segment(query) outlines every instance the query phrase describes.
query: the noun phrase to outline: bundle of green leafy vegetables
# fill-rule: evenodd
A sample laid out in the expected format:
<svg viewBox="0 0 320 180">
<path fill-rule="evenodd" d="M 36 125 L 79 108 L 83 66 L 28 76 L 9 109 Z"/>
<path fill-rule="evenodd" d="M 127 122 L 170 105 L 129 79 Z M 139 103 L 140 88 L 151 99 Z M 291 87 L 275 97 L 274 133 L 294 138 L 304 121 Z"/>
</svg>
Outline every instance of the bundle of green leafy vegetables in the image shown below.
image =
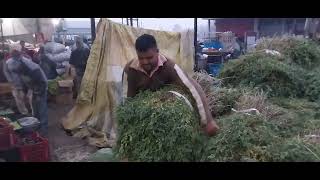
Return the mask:
<svg viewBox="0 0 320 180">
<path fill-rule="evenodd" d="M 184 93 L 173 87 L 168 87 L 155 92 L 146 91 L 137 95 L 135 98 L 128 99 L 125 103 L 117 108 L 118 137 L 115 149 L 115 154 L 121 159 L 127 159 L 131 161 L 197 161 L 201 159 L 203 148 L 204 136 L 200 130 L 199 119 L 197 114 L 194 109 L 188 106 L 184 99 L 179 98 L 172 93 L 168 92 L 173 90 L 177 92 Z"/>
</svg>

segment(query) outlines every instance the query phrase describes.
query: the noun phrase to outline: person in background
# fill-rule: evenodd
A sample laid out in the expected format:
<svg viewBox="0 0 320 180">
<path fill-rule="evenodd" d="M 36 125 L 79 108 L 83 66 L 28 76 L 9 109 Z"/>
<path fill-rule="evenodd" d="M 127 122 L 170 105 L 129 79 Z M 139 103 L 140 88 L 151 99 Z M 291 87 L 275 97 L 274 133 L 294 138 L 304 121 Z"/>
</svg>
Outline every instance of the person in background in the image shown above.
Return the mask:
<svg viewBox="0 0 320 180">
<path fill-rule="evenodd" d="M 3 71 L 3 69 L 5 62 L 5 53 L 1 51 L 0 52 L 0 83 L 5 82 L 7 82 L 5 75 Z"/>
<path fill-rule="evenodd" d="M 21 47 L 21 51 L 23 54 L 25 56 L 30 59 L 33 59 L 33 52 L 26 48 L 25 45 L 25 41 L 21 40 L 20 43 Z"/>
<path fill-rule="evenodd" d="M 21 52 L 21 55 L 28 59 L 32 59 L 30 55 L 28 54 L 26 49 L 25 47 L 25 43 L 24 41 L 20 41 L 20 43 L 18 44 L 14 44 L 10 45 L 10 49 L 14 49 L 18 47 L 19 47 L 19 51 Z M 11 58 L 12 58 L 12 53 L 8 52 L 6 53 L 5 54 L 5 61 L 6 61 Z M 22 50 L 23 49 L 25 50 Z"/>
<path fill-rule="evenodd" d="M 6 71 L 7 75 L 11 81 L 11 82 L 15 83 L 15 86 L 26 87 L 32 90 L 32 102 L 33 116 L 40 121 L 40 134 L 44 137 L 48 137 L 48 118 L 47 95 L 47 91 L 48 87 L 47 80 L 46 76 L 38 64 L 34 63 L 31 59 L 28 59 L 23 56 L 21 52 L 21 46 L 20 49 L 14 49 L 11 54 L 12 54 L 12 58 L 9 59 L 6 63 Z"/>
<path fill-rule="evenodd" d="M 12 86 L 12 94 L 15 100 L 16 104 L 18 110 L 21 115 L 27 116 L 30 114 L 25 102 L 27 98 L 32 112 L 32 90 L 30 89 L 22 83 L 22 81 L 18 75 L 8 70 L 8 65 L 13 63 L 14 60 L 12 55 L 15 54 L 14 51 L 21 51 L 21 46 L 19 45 L 12 45 L 10 51 L 13 52 L 8 54 L 10 55 L 7 55 L 7 59 L 4 62 L 3 67 L 3 71 L 5 76 L 7 80 Z"/>
<path fill-rule="evenodd" d="M 137 53 L 137 57 L 126 64 L 124 71 L 127 76 L 127 82 L 128 86 L 127 93 L 127 97 L 133 97 L 137 95 L 139 91 L 143 91 L 148 90 L 155 91 L 167 85 L 176 85 L 190 92 L 196 102 L 198 111 L 200 116 L 200 123 L 206 133 L 210 136 L 212 136 L 216 134 L 219 128 L 212 116 L 207 101 L 206 96 L 201 87 L 196 81 L 189 77 L 183 72 L 181 68 L 170 59 L 159 53 L 156 40 L 153 36 L 148 34 L 144 34 L 138 38 L 135 43 L 135 48 Z"/>
<path fill-rule="evenodd" d="M 22 52 L 27 52 L 27 48 L 25 46 L 25 41 L 22 40 L 20 41 L 21 49 Z"/>
<path fill-rule="evenodd" d="M 88 46 L 89 49 L 91 49 L 91 47 L 88 42 L 88 39 L 84 38 L 83 40 L 84 44 Z"/>
<path fill-rule="evenodd" d="M 232 56 L 233 60 L 234 59 L 238 58 L 241 54 L 241 48 L 240 43 L 242 42 L 240 42 L 238 37 L 236 37 L 236 41 L 235 42 L 233 51 Z"/>
<path fill-rule="evenodd" d="M 44 72 L 48 80 L 49 79 L 55 79 L 58 75 L 57 70 L 56 72 L 57 66 L 57 64 L 51 60 L 46 56 L 44 46 L 42 45 L 39 50 L 37 57 L 38 64 L 39 64 L 41 68 Z"/>
<path fill-rule="evenodd" d="M 76 72 L 76 76 L 74 82 L 75 86 L 76 94 L 79 94 L 81 83 L 86 67 L 88 58 L 90 53 L 90 49 L 86 46 L 84 45 L 82 37 L 76 36 L 75 41 L 75 49 L 73 49 L 71 55 L 69 63 L 70 64 L 72 68 L 74 68 Z"/>
</svg>

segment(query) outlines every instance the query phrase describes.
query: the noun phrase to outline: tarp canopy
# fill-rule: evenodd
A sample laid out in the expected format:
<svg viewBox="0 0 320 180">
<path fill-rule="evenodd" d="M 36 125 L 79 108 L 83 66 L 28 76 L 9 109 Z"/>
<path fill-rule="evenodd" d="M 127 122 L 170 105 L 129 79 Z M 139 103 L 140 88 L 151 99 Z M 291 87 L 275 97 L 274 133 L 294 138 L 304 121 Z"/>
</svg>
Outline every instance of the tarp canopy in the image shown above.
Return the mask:
<svg viewBox="0 0 320 180">
<path fill-rule="evenodd" d="M 3 18 L 3 26 L 2 24 L 3 31 L 3 35 L 6 36 L 13 36 L 17 35 L 28 34 L 30 33 L 21 22 L 19 19 L 15 18 Z"/>
<path fill-rule="evenodd" d="M 82 82 L 80 92 L 76 104 L 63 120 L 62 124 L 64 128 L 73 132 L 75 136 L 85 137 L 89 136 L 89 143 L 102 147 L 106 145 L 106 132 L 110 132 L 110 130 L 114 125 L 115 116 L 114 111 L 115 107 L 120 103 L 122 98 L 126 94 L 123 92 L 122 77 L 123 69 L 127 62 L 136 57 L 136 53 L 134 44 L 136 39 L 141 35 L 146 33 L 155 36 L 161 53 L 175 61 L 185 72 L 190 73 L 193 71 L 194 63 L 194 58 L 193 31 L 187 31 L 183 33 L 170 32 L 150 30 L 140 28 L 136 28 L 116 23 L 104 18 L 99 21 L 97 28 L 97 35 L 91 50 L 86 69 Z"/>
<path fill-rule="evenodd" d="M 45 39 L 51 39 L 52 35 L 54 31 L 54 27 L 51 21 L 51 18 L 2 18 L 3 20 L 3 35 L 7 38 L 16 41 L 23 40 L 32 43 L 34 40 L 33 34 L 34 34 L 40 30 L 44 35 Z"/>
</svg>

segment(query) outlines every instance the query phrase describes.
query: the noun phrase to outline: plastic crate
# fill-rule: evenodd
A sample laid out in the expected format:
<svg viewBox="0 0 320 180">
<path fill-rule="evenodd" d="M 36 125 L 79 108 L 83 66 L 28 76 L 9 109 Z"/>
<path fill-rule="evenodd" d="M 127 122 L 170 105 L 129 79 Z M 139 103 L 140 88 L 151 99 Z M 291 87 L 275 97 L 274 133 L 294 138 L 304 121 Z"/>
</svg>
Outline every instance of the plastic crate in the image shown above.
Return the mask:
<svg viewBox="0 0 320 180">
<path fill-rule="evenodd" d="M 20 157 L 22 162 L 48 162 L 50 158 L 49 155 L 49 147 L 48 140 L 45 138 L 40 137 L 38 133 L 34 132 L 34 133 L 20 137 L 19 143 L 18 144 L 18 148 L 20 153 Z M 32 144 L 27 144 L 23 142 L 23 139 L 26 138 L 36 141 L 36 143 Z"/>
<path fill-rule="evenodd" d="M 221 55 L 209 55 L 207 59 L 207 62 L 211 64 L 218 64 L 223 63 L 223 56 Z"/>
<path fill-rule="evenodd" d="M 0 151 L 4 151 L 8 150 L 12 148 L 16 145 L 17 141 L 17 137 L 14 131 L 14 128 L 8 123 L 4 121 L 0 121 Z"/>
</svg>

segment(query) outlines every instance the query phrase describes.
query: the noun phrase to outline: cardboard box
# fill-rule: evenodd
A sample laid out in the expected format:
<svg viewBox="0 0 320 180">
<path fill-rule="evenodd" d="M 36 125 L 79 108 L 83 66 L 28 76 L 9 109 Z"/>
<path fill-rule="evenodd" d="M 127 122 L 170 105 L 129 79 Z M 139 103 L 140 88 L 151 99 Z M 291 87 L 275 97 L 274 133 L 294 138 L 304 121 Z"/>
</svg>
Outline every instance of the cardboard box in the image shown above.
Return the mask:
<svg viewBox="0 0 320 180">
<path fill-rule="evenodd" d="M 59 81 L 58 82 L 59 90 L 59 94 L 70 93 L 72 92 L 72 89 L 74 85 L 73 80 L 61 80 Z"/>
</svg>

